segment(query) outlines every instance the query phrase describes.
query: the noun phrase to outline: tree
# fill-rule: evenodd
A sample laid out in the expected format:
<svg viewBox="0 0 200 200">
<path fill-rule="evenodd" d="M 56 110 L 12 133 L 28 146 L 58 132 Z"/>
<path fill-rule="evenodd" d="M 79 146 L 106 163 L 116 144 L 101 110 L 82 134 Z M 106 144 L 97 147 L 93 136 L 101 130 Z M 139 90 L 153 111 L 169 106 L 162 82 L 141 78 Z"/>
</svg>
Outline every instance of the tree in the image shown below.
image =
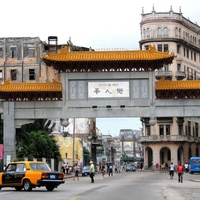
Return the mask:
<svg viewBox="0 0 200 200">
<path fill-rule="evenodd" d="M 16 139 L 17 143 L 16 148 L 16 154 L 18 158 L 26 157 L 30 157 L 43 158 L 41 157 L 50 158 L 54 158 L 58 160 L 61 160 L 61 156 L 59 151 L 59 147 L 57 144 L 56 140 L 49 134 L 47 134 L 51 132 L 48 128 L 48 123 L 45 127 L 46 121 L 47 120 L 36 120 L 35 122 L 31 124 L 27 124 L 22 126 L 21 129 L 17 130 Z"/>
<path fill-rule="evenodd" d="M 90 153 L 84 146 L 83 148 L 83 158 L 84 156 L 83 163 L 84 165 L 88 165 L 88 164 L 90 161 L 91 155 L 90 157 Z"/>
</svg>

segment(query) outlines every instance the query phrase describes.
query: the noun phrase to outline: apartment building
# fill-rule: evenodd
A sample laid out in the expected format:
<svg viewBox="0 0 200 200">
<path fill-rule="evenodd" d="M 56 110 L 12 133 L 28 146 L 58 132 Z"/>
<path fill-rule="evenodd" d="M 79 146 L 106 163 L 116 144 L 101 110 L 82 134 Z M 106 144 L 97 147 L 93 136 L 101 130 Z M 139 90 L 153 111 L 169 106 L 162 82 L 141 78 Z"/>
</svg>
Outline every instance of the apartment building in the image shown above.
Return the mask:
<svg viewBox="0 0 200 200">
<path fill-rule="evenodd" d="M 162 78 L 169 80 L 198 80 L 200 77 L 200 26 L 186 18 L 183 15 L 180 7 L 179 12 L 174 12 L 171 6 L 168 12 L 156 12 L 153 5 L 152 11 L 149 13 L 144 13 L 144 8 L 142 11 L 142 17 L 140 25 L 141 32 L 140 49 L 147 49 L 150 44 L 155 46 L 156 50 L 164 52 L 168 51 L 176 53 L 176 57 L 171 65 L 164 65 L 162 69 L 155 71 L 155 80 L 158 81 Z M 178 162 L 187 163 L 191 156 L 200 156 L 200 134 L 199 130 L 200 128 L 198 120 L 188 119 L 181 117 L 170 117 L 158 118 L 156 120 L 156 124 L 150 124 L 149 119 L 145 118 L 141 119 L 143 126 L 143 135 L 140 140 L 144 146 L 144 165 L 146 168 L 151 167 L 155 167 L 156 162 L 157 164 L 174 162 L 174 164 L 178 164 Z"/>
</svg>

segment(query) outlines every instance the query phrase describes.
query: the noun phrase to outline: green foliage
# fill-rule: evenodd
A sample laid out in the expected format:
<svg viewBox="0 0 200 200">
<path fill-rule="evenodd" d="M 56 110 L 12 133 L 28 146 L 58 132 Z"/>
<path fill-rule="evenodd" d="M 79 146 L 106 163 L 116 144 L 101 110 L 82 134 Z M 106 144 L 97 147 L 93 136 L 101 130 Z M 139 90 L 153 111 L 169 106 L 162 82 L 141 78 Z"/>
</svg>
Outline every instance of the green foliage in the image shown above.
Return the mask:
<svg viewBox="0 0 200 200">
<path fill-rule="evenodd" d="M 17 135 L 16 139 L 17 143 L 16 148 L 16 154 L 18 158 L 27 157 L 43 158 L 41 157 L 49 158 L 54 158 L 58 160 L 61 160 L 61 156 L 59 150 L 59 148 L 54 138 L 47 133 L 51 132 L 44 126 L 46 120 L 36 120 L 35 122 L 31 124 L 27 124 L 22 126 L 21 129 L 17 130 Z"/>
<path fill-rule="evenodd" d="M 88 164 L 90 160 L 91 155 L 90 157 L 90 153 L 84 146 L 83 149 L 83 156 L 84 158 L 83 163 L 84 165 L 88 165 Z"/>
<path fill-rule="evenodd" d="M 123 159 L 124 158 L 128 158 L 128 155 L 125 153 L 123 153 L 121 158 Z"/>
</svg>

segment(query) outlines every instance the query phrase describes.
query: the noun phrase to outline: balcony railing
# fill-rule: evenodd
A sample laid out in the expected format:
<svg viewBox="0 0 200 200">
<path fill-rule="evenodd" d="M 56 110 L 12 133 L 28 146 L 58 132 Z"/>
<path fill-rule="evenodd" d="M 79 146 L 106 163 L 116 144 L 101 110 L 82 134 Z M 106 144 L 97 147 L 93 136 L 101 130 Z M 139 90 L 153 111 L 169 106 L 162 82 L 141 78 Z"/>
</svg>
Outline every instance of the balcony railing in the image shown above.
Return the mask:
<svg viewBox="0 0 200 200">
<path fill-rule="evenodd" d="M 165 79 L 170 79 L 171 81 L 172 77 L 172 71 L 156 71 L 155 74 L 156 79 L 161 79 L 159 78 L 165 77 Z"/>
<path fill-rule="evenodd" d="M 177 80 L 181 80 L 185 78 L 186 76 L 185 72 L 181 71 L 176 71 L 176 75 L 175 75 L 177 79 Z"/>
<path fill-rule="evenodd" d="M 192 136 L 188 136 L 174 135 L 153 135 L 149 136 L 141 136 L 140 141 L 140 142 L 144 143 L 145 142 L 152 142 L 167 141 L 175 141 L 173 142 L 180 141 L 195 142 L 200 142 L 200 138 L 196 138 Z"/>
</svg>

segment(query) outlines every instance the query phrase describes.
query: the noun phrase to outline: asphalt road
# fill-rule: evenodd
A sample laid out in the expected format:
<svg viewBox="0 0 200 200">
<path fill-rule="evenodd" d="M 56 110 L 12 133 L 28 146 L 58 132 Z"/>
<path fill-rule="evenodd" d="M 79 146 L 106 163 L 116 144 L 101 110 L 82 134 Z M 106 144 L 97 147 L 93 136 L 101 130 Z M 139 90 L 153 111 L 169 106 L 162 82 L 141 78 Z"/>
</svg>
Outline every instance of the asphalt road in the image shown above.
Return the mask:
<svg viewBox="0 0 200 200">
<path fill-rule="evenodd" d="M 65 178 L 65 184 L 61 185 L 52 192 L 48 192 L 44 187 L 40 188 L 36 188 L 29 192 L 21 191 L 17 191 L 13 188 L 3 188 L 0 192 L 0 199 L 11 200 L 69 200 L 90 200 L 88 199 L 97 200 L 150 200 L 195 200 L 200 199 L 200 175 L 194 174 L 196 175 L 184 174 L 184 179 L 183 183 L 178 183 L 176 173 L 173 180 L 170 179 L 168 173 L 161 174 L 160 172 L 139 171 L 135 172 L 123 172 L 120 174 L 115 174 L 109 177 L 106 173 L 104 178 L 99 174 L 94 177 L 96 183 L 90 183 L 90 177 L 80 177 L 79 181 L 74 181 L 73 178 Z"/>
</svg>

